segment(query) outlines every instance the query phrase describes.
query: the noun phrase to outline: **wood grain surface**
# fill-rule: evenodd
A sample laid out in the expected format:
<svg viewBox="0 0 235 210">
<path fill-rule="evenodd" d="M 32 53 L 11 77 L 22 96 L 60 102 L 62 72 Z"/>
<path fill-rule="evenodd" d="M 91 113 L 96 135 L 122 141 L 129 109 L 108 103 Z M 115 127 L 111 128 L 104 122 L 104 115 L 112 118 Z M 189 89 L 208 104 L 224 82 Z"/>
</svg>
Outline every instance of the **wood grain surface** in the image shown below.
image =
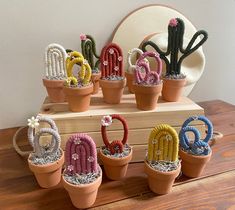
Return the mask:
<svg viewBox="0 0 235 210">
<path fill-rule="evenodd" d="M 205 110 L 206 116 L 213 122 L 215 129 L 223 133 L 224 137 L 216 142 L 212 147 L 213 155 L 202 176 L 196 179 L 190 179 L 184 176 L 177 179 L 174 185 L 172 193 L 162 196 L 157 196 L 149 190 L 147 183 L 147 178 L 143 170 L 143 163 L 133 163 L 129 164 L 127 175 L 122 181 L 110 181 L 104 176 L 103 181 L 98 193 L 97 199 L 92 209 L 118 209 L 122 208 L 126 210 L 131 209 L 235 209 L 235 126 L 235 106 L 218 100 L 201 103 L 200 104 Z M 38 186 L 34 177 L 28 168 L 26 159 L 19 156 L 14 150 L 12 146 L 12 137 L 17 128 L 9 128 L 11 129 L 0 130 L 0 210 L 20 209 L 24 210 L 45 209 L 51 209 L 55 210 L 64 209 L 77 209 L 72 206 L 69 196 L 63 188 L 61 184 L 51 189 L 43 189 Z M 29 149 L 26 140 L 26 129 L 20 137 L 22 149 Z"/>
</svg>

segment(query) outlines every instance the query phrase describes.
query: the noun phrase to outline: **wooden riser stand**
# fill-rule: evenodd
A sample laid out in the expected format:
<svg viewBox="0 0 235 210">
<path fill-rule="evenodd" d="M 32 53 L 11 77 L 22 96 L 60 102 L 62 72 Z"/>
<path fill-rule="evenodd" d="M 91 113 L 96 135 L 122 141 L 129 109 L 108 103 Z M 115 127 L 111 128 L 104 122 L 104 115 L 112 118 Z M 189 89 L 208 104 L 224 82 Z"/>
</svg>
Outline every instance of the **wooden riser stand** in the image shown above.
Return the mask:
<svg viewBox="0 0 235 210">
<path fill-rule="evenodd" d="M 105 115 L 116 114 L 120 114 L 126 119 L 129 129 L 129 135 L 128 142 L 133 148 L 133 157 L 132 162 L 139 162 L 144 160 L 146 152 L 148 139 L 150 133 L 153 128 L 154 127 L 159 124 L 164 123 L 168 124 L 175 128 L 178 132 L 182 124 L 188 116 L 200 115 L 204 115 L 204 110 L 202 108 L 187 97 L 182 97 L 180 101 L 176 102 L 165 102 L 160 98 L 156 109 L 151 111 L 141 111 L 136 108 L 135 98 L 135 94 L 129 94 L 125 91 L 120 104 L 114 105 L 107 104 L 103 102 L 101 90 L 97 95 L 93 95 L 91 99 L 91 105 L 88 111 L 79 113 L 68 111 L 68 103 L 50 103 L 49 99 L 46 98 L 38 115 L 47 116 L 54 120 L 59 130 L 62 141 L 61 145 L 64 150 L 66 141 L 71 134 L 79 132 L 87 133 L 89 135 L 94 139 L 98 148 L 103 145 L 100 129 L 101 129 L 101 118 Z M 112 125 L 107 128 L 109 141 L 122 139 L 123 134 L 122 125 L 119 121 L 114 121 Z M 195 121 L 194 124 L 202 133 L 205 133 L 205 127 L 203 123 Z M 46 143 L 51 140 L 51 136 L 46 135 L 41 138 L 42 144 Z M 48 125 L 41 123 L 39 128 L 42 127 L 47 127 Z"/>
</svg>

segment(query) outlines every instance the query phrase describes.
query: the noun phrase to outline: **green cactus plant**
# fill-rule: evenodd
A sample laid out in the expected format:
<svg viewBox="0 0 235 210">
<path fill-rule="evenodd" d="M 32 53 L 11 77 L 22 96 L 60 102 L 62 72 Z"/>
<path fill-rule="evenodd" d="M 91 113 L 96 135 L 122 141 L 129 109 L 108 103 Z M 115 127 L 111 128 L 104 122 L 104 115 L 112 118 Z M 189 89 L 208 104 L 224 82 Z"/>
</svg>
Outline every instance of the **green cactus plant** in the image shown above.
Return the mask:
<svg viewBox="0 0 235 210">
<path fill-rule="evenodd" d="M 96 48 L 96 44 L 94 38 L 90 35 L 81 34 L 80 36 L 81 42 L 81 47 L 82 53 L 84 57 L 88 62 L 92 70 L 92 72 L 99 72 L 98 66 L 100 62 L 99 56 L 97 55 Z M 96 58 L 96 62 L 95 60 Z"/>
</svg>

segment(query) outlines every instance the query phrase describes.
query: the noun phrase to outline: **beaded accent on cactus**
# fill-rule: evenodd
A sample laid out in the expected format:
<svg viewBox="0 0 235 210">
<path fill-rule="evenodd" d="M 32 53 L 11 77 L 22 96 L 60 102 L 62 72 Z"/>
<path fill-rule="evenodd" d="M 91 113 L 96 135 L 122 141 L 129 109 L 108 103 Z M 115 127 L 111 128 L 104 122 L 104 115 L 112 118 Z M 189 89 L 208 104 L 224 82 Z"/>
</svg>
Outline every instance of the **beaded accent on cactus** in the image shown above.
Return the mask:
<svg viewBox="0 0 235 210">
<path fill-rule="evenodd" d="M 97 72 L 98 70 L 98 66 L 100 62 L 99 57 L 97 54 L 96 49 L 96 44 L 94 38 L 90 35 L 81 34 L 80 37 L 81 41 L 81 45 L 82 53 L 85 59 L 87 59 L 88 62 L 92 70 L 92 71 Z M 95 59 L 97 60 L 96 62 L 94 61 Z"/>
<path fill-rule="evenodd" d="M 180 142 L 180 147 L 185 151 L 194 155 L 208 155 L 211 151 L 210 147 L 208 143 L 211 138 L 212 138 L 213 132 L 213 126 L 209 119 L 204 116 L 191 116 L 193 117 L 189 117 L 183 124 L 179 134 Z M 200 140 L 200 133 L 196 127 L 190 126 L 189 125 L 193 120 L 198 120 L 203 121 L 206 125 L 208 130 L 205 139 Z M 191 142 L 186 134 L 188 132 L 192 132 L 194 135 L 194 140 L 195 141 Z"/>
<path fill-rule="evenodd" d="M 57 128 L 54 121 L 51 119 L 47 117 L 38 116 L 36 117 L 37 118 L 33 117 L 27 121 L 29 122 L 28 125 L 29 125 L 28 132 L 28 138 L 30 145 L 34 148 L 34 152 L 37 157 L 42 157 L 44 156 L 46 150 L 47 155 L 52 155 L 56 153 L 59 149 L 60 145 L 60 136 Z M 41 136 L 47 133 L 52 135 L 51 142 L 47 147 L 45 151 L 45 147 L 41 146 L 39 141 Z M 50 128 L 41 128 L 35 135 L 34 133 L 35 125 L 39 126 L 39 122 L 46 122 L 52 127 Z"/>
<path fill-rule="evenodd" d="M 45 68 L 46 72 L 45 73 L 46 79 L 55 80 L 61 80 L 67 78 L 66 67 L 65 61 L 66 63 L 67 54 L 65 50 L 61 45 L 53 43 L 47 46 L 45 52 Z"/>
<path fill-rule="evenodd" d="M 119 115 L 115 114 L 114 114 L 110 116 L 104 116 L 102 120 L 101 121 L 101 128 L 102 138 L 105 145 L 110 151 L 110 152 L 112 155 L 116 153 L 122 153 L 123 151 L 123 147 L 126 143 L 128 138 L 128 127 L 125 119 Z M 110 143 L 107 137 L 106 128 L 107 126 L 111 125 L 113 119 L 115 119 L 119 120 L 123 124 L 124 134 L 122 141 L 118 140 L 115 140 Z"/>
<path fill-rule="evenodd" d="M 68 139 L 68 140 L 66 144 L 65 153 L 65 168 L 66 166 L 65 174 L 69 175 L 80 174 L 96 173 L 98 170 L 97 157 L 96 146 L 92 138 L 86 134 L 82 133 L 78 133 L 73 135 Z"/>
<path fill-rule="evenodd" d="M 160 55 L 161 59 L 163 59 L 166 65 L 166 76 L 173 76 L 173 78 L 178 77 L 175 75 L 180 75 L 181 73 L 181 65 L 184 59 L 195 51 L 207 40 L 208 36 L 207 32 L 203 30 L 200 30 L 195 33 L 185 49 L 183 47 L 183 39 L 185 27 L 183 20 L 179 18 L 174 18 L 169 21 L 168 30 L 168 44 L 166 52 L 162 51 L 158 46 L 158 45 L 151 41 L 146 41 L 148 42 L 143 43 L 142 48 L 143 51 L 147 51 L 146 46 L 150 46 L 156 50 Z M 200 35 L 204 36 L 200 40 L 200 41 L 195 44 L 195 42 Z M 183 55 L 179 58 L 180 53 L 181 54 Z"/>
<path fill-rule="evenodd" d="M 75 84 L 79 87 L 80 86 L 88 85 L 90 83 L 91 77 L 91 68 L 89 64 L 84 58 L 82 54 L 76 51 L 74 51 L 69 53 L 69 56 L 66 61 L 67 73 L 67 74 L 69 78 L 65 84 L 66 85 L 70 85 L 72 80 L 76 84 L 73 83 L 73 86 L 75 86 Z M 75 64 L 77 64 L 81 67 L 78 75 L 77 84 L 73 78 L 75 78 L 72 71 Z"/>
<path fill-rule="evenodd" d="M 145 85 L 156 85 L 160 83 L 160 78 L 162 71 L 162 63 L 158 53 L 153 52 L 144 52 L 137 61 L 136 63 L 136 67 L 134 71 L 135 78 L 135 82 L 138 84 Z M 157 68 L 155 71 L 151 71 L 149 65 L 143 60 L 147 57 L 154 57 L 158 63 Z M 140 70 L 144 69 L 145 73 L 143 76 L 143 74 Z"/>
<path fill-rule="evenodd" d="M 111 44 L 106 45 L 102 50 L 100 58 L 101 66 L 101 75 L 102 79 L 109 78 L 118 78 L 116 79 L 124 78 L 123 63 L 123 54 L 121 49 L 118 45 L 114 43 L 109 43 Z"/>
<path fill-rule="evenodd" d="M 160 124 L 153 129 L 149 137 L 148 144 L 148 152 L 147 159 L 149 162 L 160 161 L 168 161 L 173 162 L 178 161 L 178 150 L 179 142 L 178 135 L 174 128 L 166 124 Z"/>
</svg>

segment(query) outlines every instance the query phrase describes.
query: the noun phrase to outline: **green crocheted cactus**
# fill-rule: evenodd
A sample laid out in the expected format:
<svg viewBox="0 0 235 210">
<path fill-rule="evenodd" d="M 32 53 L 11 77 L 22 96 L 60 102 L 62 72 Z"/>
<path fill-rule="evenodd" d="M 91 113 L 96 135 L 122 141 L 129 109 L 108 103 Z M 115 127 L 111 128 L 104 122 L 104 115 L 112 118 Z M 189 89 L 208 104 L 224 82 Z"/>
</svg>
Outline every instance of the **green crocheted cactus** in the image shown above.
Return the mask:
<svg viewBox="0 0 235 210">
<path fill-rule="evenodd" d="M 98 66 L 100 62 L 99 57 L 97 54 L 96 49 L 96 45 L 95 41 L 93 37 L 89 35 L 82 34 L 80 35 L 81 43 L 81 47 L 82 53 L 84 57 L 88 62 L 91 67 L 92 71 L 98 71 Z"/>
<path fill-rule="evenodd" d="M 166 65 L 166 76 L 175 75 L 180 75 L 181 73 L 181 65 L 184 59 L 199 48 L 203 43 L 207 40 L 208 36 L 207 32 L 203 30 L 200 30 L 195 33 L 185 49 L 183 49 L 183 41 L 185 26 L 183 20 L 179 18 L 174 18 L 170 20 L 168 27 L 168 44 L 166 52 L 162 51 L 154 42 L 150 41 L 143 43 L 142 48 L 144 52 L 148 50 L 146 48 L 148 45 L 152 47 L 160 54 L 160 58 L 163 59 Z M 200 35 L 204 36 L 195 44 L 195 42 Z M 178 56 L 182 53 L 181 57 Z"/>
</svg>

